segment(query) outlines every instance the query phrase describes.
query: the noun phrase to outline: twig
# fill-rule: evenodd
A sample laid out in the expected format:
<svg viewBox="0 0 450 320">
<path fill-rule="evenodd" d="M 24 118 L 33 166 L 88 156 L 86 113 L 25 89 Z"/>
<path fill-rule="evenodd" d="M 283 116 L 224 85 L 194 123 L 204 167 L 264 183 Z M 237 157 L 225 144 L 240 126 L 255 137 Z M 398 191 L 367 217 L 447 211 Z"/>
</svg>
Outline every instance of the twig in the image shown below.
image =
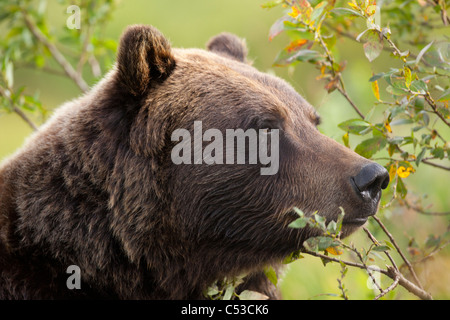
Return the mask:
<svg viewBox="0 0 450 320">
<path fill-rule="evenodd" d="M 430 161 L 426 159 L 422 159 L 422 161 L 421 162 L 428 165 L 445 170 L 450 171 L 450 167 L 446 167 L 442 165 L 431 162 Z M 402 149 L 397 145 L 396 144 L 396 148 L 400 153 L 404 153 L 406 152 Z"/>
<path fill-rule="evenodd" d="M 395 280 L 396 279 L 398 278 L 398 283 L 410 292 L 414 294 L 424 300 L 433 300 L 432 296 L 427 292 L 420 288 L 410 281 L 405 278 L 401 273 L 394 268 L 390 266 L 387 266 L 387 271 L 386 275 Z"/>
<path fill-rule="evenodd" d="M 373 242 L 375 246 L 379 246 L 379 242 L 375 238 L 370 232 L 367 228 L 363 227 L 363 229 L 366 233 L 371 241 Z M 396 268 L 398 271 L 398 267 L 397 267 L 395 262 L 392 257 L 389 253 L 388 251 L 384 251 L 385 254 L 391 262 L 394 268 Z"/>
<path fill-rule="evenodd" d="M 436 104 L 433 99 L 430 95 L 428 91 L 424 96 L 425 99 L 430 106 L 433 110 L 436 115 L 448 126 L 450 127 L 450 122 L 449 122 L 445 119 L 444 115 L 441 114 L 437 108 Z"/>
<path fill-rule="evenodd" d="M 374 298 L 374 300 L 378 300 L 389 292 L 395 289 L 399 283 L 400 281 L 400 277 L 396 276 L 398 277 L 395 277 L 394 281 L 389 287 L 382 291 L 379 295 Z"/>
<path fill-rule="evenodd" d="M 380 292 L 381 293 L 383 293 L 383 290 L 376 280 L 372 273 L 369 269 L 367 265 L 365 263 L 363 259 L 363 258 L 359 252 L 356 248 L 352 248 L 352 251 L 355 252 L 365 269 L 367 273 L 372 280 L 373 283 L 377 288 Z"/>
<path fill-rule="evenodd" d="M 82 77 L 75 71 L 71 65 L 60 52 L 53 43 L 51 43 L 43 33 L 39 29 L 34 23 L 31 19 L 26 11 L 22 9 L 22 14 L 27 27 L 37 40 L 40 42 L 49 50 L 53 57 L 64 70 L 68 77 L 72 79 L 83 92 L 87 92 L 89 89 L 89 87 Z"/>
<path fill-rule="evenodd" d="M 338 284 L 338 288 L 341 290 L 342 294 L 342 298 L 345 300 L 349 300 L 349 299 L 346 293 L 346 289 L 344 287 L 343 281 L 346 274 L 347 269 L 345 265 L 346 264 L 341 264 L 341 277 L 337 279 Z"/>
<path fill-rule="evenodd" d="M 437 247 L 426 256 L 422 258 L 421 259 L 414 262 L 414 264 L 417 264 L 422 263 L 429 259 L 446 247 L 446 246 L 450 244 L 450 241 L 446 241 L 445 243 L 438 247 Z"/>
<path fill-rule="evenodd" d="M 314 256 L 319 257 L 326 260 L 340 263 L 344 263 L 346 265 L 356 267 L 361 269 L 368 270 L 367 269 L 380 272 L 395 281 L 398 277 L 398 284 L 402 286 L 410 292 L 420 298 L 424 300 L 431 300 L 433 299 L 430 294 L 407 279 L 398 271 L 393 267 L 387 265 L 387 270 L 376 268 L 374 268 L 357 263 L 348 261 L 344 261 L 336 258 L 330 257 L 316 252 L 305 250 L 301 252 Z"/>
<path fill-rule="evenodd" d="M 425 215 L 441 216 L 450 215 L 450 212 L 428 212 L 421 208 L 411 204 L 405 199 L 403 199 L 403 201 L 408 209 L 411 209 Z"/>
<path fill-rule="evenodd" d="M 442 165 L 431 162 L 427 160 L 424 160 L 423 158 L 422 162 L 428 165 L 438 168 L 445 170 L 450 171 L 450 167 L 446 167 Z"/>
<path fill-rule="evenodd" d="M 0 86 L 0 95 L 6 98 L 9 102 L 11 105 L 13 113 L 14 112 L 22 118 L 33 130 L 33 131 L 37 131 L 39 129 L 38 128 L 33 122 L 14 102 L 11 98 L 6 92 L 3 87 Z"/>
<path fill-rule="evenodd" d="M 340 73 L 336 73 L 334 69 L 334 63 L 335 65 L 334 59 L 327 46 L 323 39 L 321 34 L 316 32 L 317 36 L 318 39 L 320 44 L 324 50 L 328 60 L 330 64 L 331 70 L 333 74 L 333 77 L 339 81 L 339 83 L 336 87 L 339 92 L 343 95 L 350 104 L 352 107 L 361 118 L 364 119 L 365 117 L 363 114 L 349 96 L 345 89 L 343 79 Z"/>
<path fill-rule="evenodd" d="M 402 251 L 396 242 L 394 238 L 386 228 L 379 218 L 375 216 L 371 217 L 377 222 L 384 232 L 388 237 L 405 263 L 410 271 L 414 279 L 419 287 L 423 290 L 423 288 L 411 264 L 403 253 Z"/>
<path fill-rule="evenodd" d="M 338 85 L 337 89 L 346 99 L 357 113 L 362 119 L 365 119 L 365 117 L 362 113 L 358 108 L 356 105 L 351 99 L 345 90 L 339 86 Z"/>
</svg>

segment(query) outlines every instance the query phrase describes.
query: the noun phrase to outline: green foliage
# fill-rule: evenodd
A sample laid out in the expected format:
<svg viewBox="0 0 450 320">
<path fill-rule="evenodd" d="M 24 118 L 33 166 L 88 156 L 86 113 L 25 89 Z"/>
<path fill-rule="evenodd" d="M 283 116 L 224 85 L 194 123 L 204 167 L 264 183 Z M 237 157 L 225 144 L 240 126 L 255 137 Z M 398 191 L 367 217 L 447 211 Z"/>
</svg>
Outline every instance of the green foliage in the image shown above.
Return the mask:
<svg viewBox="0 0 450 320">
<path fill-rule="evenodd" d="M 0 2 L 0 23 L 7 27 L 8 32 L 0 41 L 0 112 L 16 113 L 35 130 L 37 127 L 32 118 L 41 115 L 41 122 L 47 115 L 47 110 L 39 100 L 39 93 L 28 93 L 24 86 L 18 87 L 14 85 L 14 73 L 16 68 L 31 68 L 69 78 L 78 86 L 81 91 L 88 91 L 88 86 L 84 78 L 99 79 L 102 75 L 102 71 L 112 64 L 117 46 L 117 41 L 103 37 L 104 25 L 110 20 L 112 11 L 115 6 L 115 1 L 111 0 L 92 1 L 94 0 L 76 2 L 59 0 L 58 2 L 66 7 L 75 4 L 80 8 L 80 29 L 71 29 L 67 27 L 58 28 L 58 34 L 54 27 L 49 25 L 47 17 L 48 5 L 46 0 L 34 1 L 28 0 L 24 1 L 14 0 Z"/>
<path fill-rule="evenodd" d="M 368 0 L 360 1 L 326 1 L 286 0 L 272 3 L 269 7 L 280 5 L 285 8 L 285 14 L 272 25 L 269 32 L 269 41 L 284 32 L 291 41 L 275 59 L 274 66 L 294 66 L 300 63 L 308 63 L 316 67 L 319 73 L 316 79 L 324 82 L 324 88 L 328 93 L 339 91 L 359 117 L 346 120 L 337 126 L 344 131 L 342 139 L 345 146 L 352 147 L 355 152 L 366 158 L 383 161 L 391 179 L 388 191 L 382 200 L 383 208 L 398 206 L 426 214 L 421 204 L 411 204 L 406 179 L 424 164 L 442 170 L 447 180 L 450 169 L 450 144 L 449 140 L 450 116 L 449 106 L 450 96 L 450 40 L 448 36 L 450 21 L 447 12 L 450 1 L 401 1 L 397 0 L 381 1 Z M 375 74 L 367 80 L 367 85 L 373 93 L 375 100 L 373 106 L 367 114 L 353 101 L 344 84 L 343 74 L 349 61 L 339 60 L 341 56 L 340 49 L 336 44 L 344 40 L 359 43 L 367 60 L 368 67 L 383 56 L 385 70 Z M 346 248 L 338 239 L 327 232 L 326 223 L 317 215 L 308 218 L 302 215 L 290 224 L 291 228 L 318 227 L 325 233 L 321 236 L 308 239 L 303 246 L 309 252 L 327 254 L 326 249 L 334 244 Z M 369 255 L 389 250 L 393 245 L 372 245 L 368 250 L 356 251 L 364 264 Z M 428 238 L 436 241 L 435 248 L 441 248 L 448 243 L 448 232 L 441 236 L 433 235 Z M 421 249 L 423 260 L 428 256 Z M 438 215 L 445 215 L 450 213 L 434 213 Z M 347 298 L 346 292 L 341 297 Z M 341 292 L 343 287 L 339 281 Z M 358 141 L 355 145 L 352 140 Z"/>
</svg>

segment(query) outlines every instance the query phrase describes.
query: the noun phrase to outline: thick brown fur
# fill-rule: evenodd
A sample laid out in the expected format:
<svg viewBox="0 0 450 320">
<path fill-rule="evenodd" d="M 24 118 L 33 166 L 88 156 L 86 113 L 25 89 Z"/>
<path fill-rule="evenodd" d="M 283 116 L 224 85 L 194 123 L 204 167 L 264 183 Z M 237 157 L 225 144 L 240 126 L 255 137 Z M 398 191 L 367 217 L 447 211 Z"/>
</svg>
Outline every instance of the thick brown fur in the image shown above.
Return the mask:
<svg viewBox="0 0 450 320">
<path fill-rule="evenodd" d="M 282 79 L 259 72 L 245 62 L 247 49 L 237 37 L 225 33 L 209 41 L 209 51 L 197 49 L 172 49 L 162 34 L 151 26 L 132 26 L 122 35 L 116 67 L 86 95 L 59 108 L 51 119 L 39 129 L 19 151 L 0 165 L 0 299 L 116 298 L 123 299 L 202 299 L 207 287 L 215 281 L 243 274 L 249 275 L 240 290 L 248 288 L 278 299 L 278 292 L 261 271 L 268 265 L 278 266 L 285 256 L 299 248 L 305 239 L 314 233 L 311 229 L 297 230 L 286 227 L 294 218 L 292 208 L 296 206 L 309 214 L 317 210 L 327 216 L 327 220 L 335 219 L 343 206 L 350 220 L 366 209 L 348 182 L 368 161 L 318 132 L 315 110 Z M 174 165 L 169 156 L 172 148 L 171 133 L 179 127 L 192 131 L 194 120 L 202 120 L 203 129 L 266 127 L 268 122 L 280 130 L 280 167 L 277 175 L 260 176 L 260 165 Z M 78 265 L 81 271 L 81 289 L 67 289 L 68 265 Z M 350 223 L 344 225 L 344 236 L 357 227 Z"/>
</svg>

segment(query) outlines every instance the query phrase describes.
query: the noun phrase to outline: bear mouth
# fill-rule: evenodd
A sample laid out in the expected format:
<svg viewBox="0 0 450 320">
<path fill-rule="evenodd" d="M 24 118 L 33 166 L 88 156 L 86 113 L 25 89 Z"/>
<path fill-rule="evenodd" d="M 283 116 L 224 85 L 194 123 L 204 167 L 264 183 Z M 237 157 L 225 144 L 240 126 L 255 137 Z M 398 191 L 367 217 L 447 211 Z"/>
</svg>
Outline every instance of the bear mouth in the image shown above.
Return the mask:
<svg viewBox="0 0 450 320">
<path fill-rule="evenodd" d="M 345 225 L 361 226 L 365 224 L 367 221 L 369 216 L 365 216 L 367 217 L 362 217 L 347 219 L 344 218 L 343 223 Z"/>
</svg>

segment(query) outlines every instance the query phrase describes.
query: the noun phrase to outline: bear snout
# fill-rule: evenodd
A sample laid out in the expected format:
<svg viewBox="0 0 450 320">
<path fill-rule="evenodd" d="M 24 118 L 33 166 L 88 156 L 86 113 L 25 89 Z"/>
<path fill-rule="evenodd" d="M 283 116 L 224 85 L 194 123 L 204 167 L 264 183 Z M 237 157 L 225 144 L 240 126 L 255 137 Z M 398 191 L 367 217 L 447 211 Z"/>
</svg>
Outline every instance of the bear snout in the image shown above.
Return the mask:
<svg viewBox="0 0 450 320">
<path fill-rule="evenodd" d="M 362 197 L 366 201 L 371 201 L 379 197 L 382 189 L 386 189 L 389 183 L 389 175 L 386 169 L 380 165 L 376 163 L 370 163 L 362 168 L 356 176 L 352 177 L 356 190 Z"/>
<path fill-rule="evenodd" d="M 349 224 L 362 225 L 367 221 L 368 217 L 376 214 L 381 196 L 381 191 L 387 188 L 389 181 L 389 174 L 385 168 L 376 163 L 372 162 L 362 167 L 356 175 L 350 178 L 350 182 L 357 197 L 359 200 L 352 206 L 357 210 L 351 210 L 351 213 L 344 219 L 344 223 Z"/>
</svg>

